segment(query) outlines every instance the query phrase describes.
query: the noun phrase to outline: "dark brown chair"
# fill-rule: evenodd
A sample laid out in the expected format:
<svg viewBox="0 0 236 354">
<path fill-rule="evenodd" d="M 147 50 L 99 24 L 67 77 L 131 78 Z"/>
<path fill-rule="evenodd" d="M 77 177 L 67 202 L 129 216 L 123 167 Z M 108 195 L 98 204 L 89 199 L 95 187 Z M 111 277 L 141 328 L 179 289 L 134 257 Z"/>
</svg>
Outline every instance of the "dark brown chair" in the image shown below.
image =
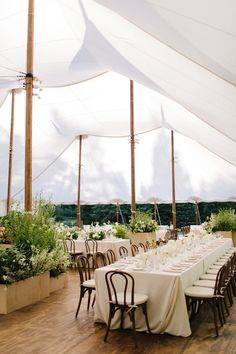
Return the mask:
<svg viewBox="0 0 236 354">
<path fill-rule="evenodd" d="M 144 251 L 145 252 L 146 252 L 146 248 L 145 243 L 144 245 L 141 241 L 138 245 L 138 249 L 140 246 Z"/>
<path fill-rule="evenodd" d="M 133 257 L 138 254 L 139 250 L 137 245 L 135 244 L 131 244 L 131 252 Z"/>
<path fill-rule="evenodd" d="M 72 267 L 76 266 L 76 259 L 78 256 L 83 254 L 82 250 L 81 252 L 75 250 L 75 241 L 72 239 L 65 239 L 67 240 L 63 240 L 63 247 L 64 251 L 68 253 L 70 255 L 71 259 L 71 261 L 70 266 Z"/>
<path fill-rule="evenodd" d="M 218 272 L 216 277 L 214 290 L 212 288 L 193 286 L 185 289 L 185 293 L 187 304 L 188 309 L 192 317 L 194 316 L 197 311 L 199 311 L 200 307 L 203 303 L 209 303 L 213 311 L 215 328 L 216 336 L 218 336 L 218 316 L 222 327 L 225 321 L 223 305 L 224 307 L 224 301 L 225 277 L 226 266 L 224 264 Z"/>
<path fill-rule="evenodd" d="M 89 262 L 87 257 L 83 256 L 78 256 L 77 259 L 77 265 L 80 278 L 80 296 L 75 316 L 77 318 L 79 310 L 81 305 L 82 299 L 84 296 L 86 292 L 88 292 L 88 296 L 87 311 L 89 310 L 91 295 L 94 290 L 95 292 L 95 281 L 91 276 L 91 272 Z M 95 300 L 95 296 L 93 302 L 92 307 L 93 305 Z"/>
<path fill-rule="evenodd" d="M 98 245 L 96 240 L 88 239 L 89 240 L 85 240 L 85 245 L 86 255 L 88 259 L 88 260 L 92 259 L 92 266 L 94 269 L 94 261 L 93 256 L 98 250 Z"/>
<path fill-rule="evenodd" d="M 126 247 L 125 246 L 121 246 L 120 248 L 119 246 L 119 253 L 120 257 L 128 257 L 128 251 Z"/>
<path fill-rule="evenodd" d="M 95 268 L 99 268 L 103 267 L 107 265 L 107 262 L 105 254 L 101 252 L 96 252 L 93 256 Z"/>
<path fill-rule="evenodd" d="M 125 272 L 121 271 L 110 271 L 106 273 L 105 278 L 107 287 L 109 302 L 109 316 L 106 333 L 105 334 L 104 341 L 106 342 L 110 328 L 111 322 L 116 312 L 119 310 L 121 311 L 120 329 L 123 329 L 124 313 L 127 313 L 132 323 L 133 334 L 134 338 L 135 345 L 137 348 L 136 333 L 135 316 L 135 312 L 138 307 L 141 307 L 145 317 L 147 329 L 150 334 L 151 332 L 148 320 L 147 311 L 147 306 L 148 296 L 144 294 L 139 294 L 134 292 L 135 282 L 133 276 Z"/>
<path fill-rule="evenodd" d="M 106 255 L 108 263 L 109 264 L 114 264 L 112 263 L 116 262 L 117 259 L 116 258 L 115 252 L 111 249 L 109 249 L 106 251 Z"/>
</svg>

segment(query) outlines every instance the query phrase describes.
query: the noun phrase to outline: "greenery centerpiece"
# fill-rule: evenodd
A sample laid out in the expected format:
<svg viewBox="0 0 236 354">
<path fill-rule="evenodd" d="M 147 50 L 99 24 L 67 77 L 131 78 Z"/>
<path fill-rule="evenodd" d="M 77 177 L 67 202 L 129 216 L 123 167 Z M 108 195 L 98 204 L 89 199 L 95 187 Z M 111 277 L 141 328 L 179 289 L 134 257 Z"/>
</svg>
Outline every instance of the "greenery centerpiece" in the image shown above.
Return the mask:
<svg viewBox="0 0 236 354">
<path fill-rule="evenodd" d="M 236 246 L 236 217 L 235 210 L 231 209 L 221 209 L 216 213 L 212 213 L 210 217 L 211 218 L 208 218 L 204 224 L 204 229 L 209 233 L 211 232 L 223 235 L 225 237 L 227 237 L 232 238 L 234 246 Z"/>
<path fill-rule="evenodd" d="M 145 212 L 141 211 L 137 211 L 135 216 L 131 216 L 129 223 L 129 229 L 130 231 L 129 236 L 130 238 L 132 243 L 138 244 L 138 243 L 143 242 L 150 241 L 148 242 L 156 241 L 156 235 L 155 233 L 158 229 L 158 225 L 156 221 L 152 219 L 152 215 L 150 211 Z"/>
<path fill-rule="evenodd" d="M 127 226 L 123 224 L 116 223 L 114 224 L 113 225 L 112 232 L 113 236 L 114 236 L 121 239 L 126 239 L 128 238 L 127 233 L 128 235 L 128 230 Z"/>
</svg>

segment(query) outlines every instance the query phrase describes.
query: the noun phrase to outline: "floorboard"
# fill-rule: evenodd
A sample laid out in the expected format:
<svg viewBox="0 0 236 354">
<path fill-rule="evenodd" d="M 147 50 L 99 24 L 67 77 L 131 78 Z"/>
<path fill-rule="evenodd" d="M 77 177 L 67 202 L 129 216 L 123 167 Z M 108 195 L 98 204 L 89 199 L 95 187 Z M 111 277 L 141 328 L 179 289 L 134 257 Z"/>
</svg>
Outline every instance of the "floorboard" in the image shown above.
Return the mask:
<svg viewBox="0 0 236 354">
<path fill-rule="evenodd" d="M 67 288 L 54 293 L 48 298 L 36 304 L 14 312 L 7 315 L 0 315 L 0 354 L 89 354 L 93 353 L 100 354 L 191 354 L 219 353 L 217 354 L 236 354 L 236 300 L 230 311 L 230 315 L 227 319 L 227 323 L 220 330 L 220 336 L 215 338 L 214 326 L 210 312 L 206 315 L 206 311 L 202 311 L 191 324 L 193 334 L 189 338 L 175 337 L 167 334 L 161 335 L 141 333 L 137 333 L 138 345 L 138 349 L 134 348 L 131 331 L 127 330 L 116 330 L 109 333 L 108 343 L 104 343 L 103 340 L 106 326 L 102 324 L 95 324 L 93 320 L 94 310 L 86 311 L 86 299 L 82 302 L 82 306 L 77 320 L 74 317 L 78 299 L 79 287 L 79 281 L 78 274 L 74 271 L 69 272 L 69 282 Z"/>
</svg>

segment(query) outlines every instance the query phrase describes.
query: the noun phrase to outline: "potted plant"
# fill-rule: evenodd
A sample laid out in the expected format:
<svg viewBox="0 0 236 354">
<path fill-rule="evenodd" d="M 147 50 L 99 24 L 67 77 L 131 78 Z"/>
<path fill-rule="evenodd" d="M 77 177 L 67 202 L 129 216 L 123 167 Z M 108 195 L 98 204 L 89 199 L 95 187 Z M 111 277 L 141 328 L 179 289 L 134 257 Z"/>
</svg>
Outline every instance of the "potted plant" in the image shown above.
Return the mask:
<svg viewBox="0 0 236 354">
<path fill-rule="evenodd" d="M 116 223 L 113 225 L 112 232 L 113 236 L 118 237 L 116 238 L 127 239 L 128 237 L 127 235 L 128 231 L 128 230 L 126 226 L 127 225 Z"/>
<path fill-rule="evenodd" d="M 56 279 L 61 278 L 59 274 L 64 274 L 69 263 L 69 259 L 68 254 L 64 251 L 62 242 L 56 228 L 51 220 L 51 214 L 52 208 L 47 206 L 41 201 L 30 216 L 26 213 L 19 210 L 11 212 L 1 219 L 1 225 L 5 228 L 4 232 L 13 245 L 13 249 L 8 249 L 4 251 L 0 251 L 0 303 L 3 307 L 0 306 L 0 313 L 7 313 L 40 300 L 44 297 L 49 296 L 50 291 L 58 290 L 58 287 L 52 286 L 50 279 Z M 63 279 L 62 285 L 66 283 L 65 275 L 62 275 Z"/>
<path fill-rule="evenodd" d="M 234 247 L 236 247 L 236 217 L 235 210 L 231 209 L 221 209 L 216 213 L 211 214 L 210 219 L 205 222 L 204 224 L 204 228 L 209 232 L 213 232 L 228 238 L 231 238 L 233 242 Z"/>
<path fill-rule="evenodd" d="M 11 243 L 8 237 L 7 236 L 5 227 L 2 227 L 1 225 L 0 230 L 0 249 L 4 249 L 12 247 Z"/>
<path fill-rule="evenodd" d="M 157 222 L 154 220 L 152 218 L 151 212 L 149 212 L 137 211 L 135 217 L 131 217 L 129 223 L 129 231 L 130 229 L 129 238 L 130 238 L 132 243 L 137 244 L 141 243 L 148 241 L 151 243 L 152 241 L 156 241 L 156 232 L 158 228 Z"/>
</svg>

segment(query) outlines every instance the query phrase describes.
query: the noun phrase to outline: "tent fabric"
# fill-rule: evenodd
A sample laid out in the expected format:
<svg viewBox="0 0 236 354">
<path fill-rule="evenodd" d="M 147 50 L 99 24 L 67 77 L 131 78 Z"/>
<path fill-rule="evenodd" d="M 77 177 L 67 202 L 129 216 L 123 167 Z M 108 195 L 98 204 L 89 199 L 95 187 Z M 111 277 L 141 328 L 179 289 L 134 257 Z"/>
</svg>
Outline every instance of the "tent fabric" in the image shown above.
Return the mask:
<svg viewBox="0 0 236 354">
<path fill-rule="evenodd" d="M 78 136 L 85 134 L 82 146 L 82 168 L 81 199 L 83 203 L 107 203 L 113 199 L 118 198 L 125 202 L 130 202 L 130 155 L 129 132 L 129 80 L 116 74 L 110 73 L 84 83 L 64 88 L 45 89 L 40 93 L 41 99 L 34 98 L 33 127 L 33 194 L 40 193 L 58 203 L 76 203 L 79 147 Z M 136 169 L 136 193 L 137 201 L 148 201 L 154 197 L 166 202 L 171 200 L 171 179 L 170 130 L 177 119 L 180 133 L 175 132 L 176 197 L 178 201 L 186 201 L 192 196 L 196 196 L 203 200 L 225 200 L 236 194 L 235 186 L 236 168 L 182 134 L 190 135 L 203 123 L 183 109 L 149 89 L 135 83 L 134 91 L 135 138 L 137 142 L 135 150 Z M 23 199 L 24 173 L 24 141 L 25 97 L 24 92 L 18 92 L 15 97 L 15 123 L 12 188 L 12 197 L 19 200 Z M 2 164 L 0 175 L 0 199 L 6 199 L 11 97 L 9 96 L 0 110 L 0 116 L 6 119 L 0 119 L 1 146 L 0 157 Z M 216 145 L 214 139 L 219 137 L 205 133 L 206 127 L 202 126 L 202 133 L 198 138 L 214 149 L 219 146 L 219 138 Z M 110 89 L 115 82 L 114 89 Z"/>
<path fill-rule="evenodd" d="M 34 121 L 36 132 L 34 139 L 34 160 L 36 175 L 58 156 L 62 150 L 80 134 L 92 136 L 120 137 L 129 135 L 128 98 L 128 79 L 135 80 L 135 114 L 136 134 L 163 128 L 171 129 L 194 140 L 224 160 L 220 162 L 229 169 L 231 178 L 234 173 L 227 163 L 236 166 L 235 146 L 236 116 L 236 70 L 235 66 L 236 54 L 236 26 L 235 22 L 236 4 L 233 0 L 221 0 L 197 1 L 181 0 L 177 2 L 172 0 L 118 0 L 35 0 L 34 66 L 35 86 L 34 93 L 39 94 L 38 85 L 46 88 L 41 95 L 42 104 L 38 105 L 34 102 Z M 26 72 L 27 22 L 28 0 L 1 0 L 0 31 L 5 34 L 0 39 L 0 102 L 4 113 L 5 98 L 10 89 L 22 87 Z M 6 144 L 8 137 L 7 120 L 0 121 L 2 142 Z M 23 132 L 19 133 L 15 140 L 23 146 Z M 23 154 L 21 160 L 17 159 L 18 169 L 23 170 Z M 107 72 L 114 72 L 121 75 L 111 79 Z M 47 142 L 47 156 L 43 153 Z M 20 155 L 21 147 L 15 153 Z M 8 150 L 2 146 L 2 152 Z M 17 178 L 21 179 L 22 171 Z"/>
</svg>

